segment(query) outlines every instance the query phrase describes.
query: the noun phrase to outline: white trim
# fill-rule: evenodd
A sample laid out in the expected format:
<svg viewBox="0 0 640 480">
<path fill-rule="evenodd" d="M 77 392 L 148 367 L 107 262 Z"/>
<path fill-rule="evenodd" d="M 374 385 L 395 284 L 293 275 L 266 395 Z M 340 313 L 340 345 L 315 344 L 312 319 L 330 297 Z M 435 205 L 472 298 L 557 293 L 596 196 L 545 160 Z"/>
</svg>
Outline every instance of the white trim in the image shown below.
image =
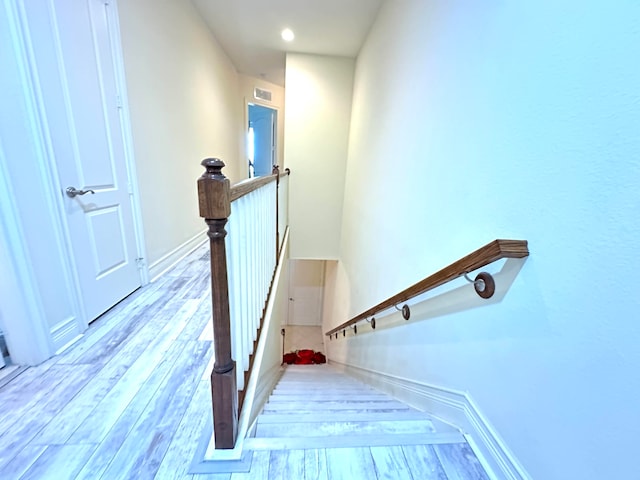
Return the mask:
<svg viewBox="0 0 640 480">
<path fill-rule="evenodd" d="M 254 427 L 260 412 L 270 396 L 281 377 L 284 371 L 281 365 L 277 365 L 261 375 L 260 380 L 260 384 L 256 386 L 255 391 L 250 401 L 251 405 L 247 404 L 250 408 L 246 431 L 244 432 L 243 438 L 247 436 L 246 433 L 250 431 Z"/>
<path fill-rule="evenodd" d="M 154 262 L 148 267 L 148 273 L 152 283 L 173 267 L 184 258 L 207 241 L 205 229 L 195 235 L 177 247 L 170 251 Z"/>
<path fill-rule="evenodd" d="M 15 57 L 24 97 L 24 112 L 32 142 L 35 163 L 34 178 L 38 179 L 40 187 L 49 201 L 43 206 L 51 218 L 52 225 L 51 238 L 55 239 L 50 248 L 56 249 L 61 259 L 61 266 L 65 284 L 69 292 L 70 309 L 74 320 L 75 332 L 67 331 L 69 338 L 59 338 L 59 342 L 66 343 L 86 328 L 86 322 L 82 320 L 73 281 L 73 270 L 67 259 L 63 224 L 57 213 L 59 206 L 54 180 L 56 173 L 51 167 L 50 146 L 46 135 L 40 108 L 39 86 L 33 71 L 33 58 L 25 13 L 20 2 L 9 0 L 4 3 L 7 21 L 12 39 L 11 49 Z M 53 343 L 51 332 L 32 265 L 29 260 L 27 243 L 18 212 L 16 197 L 9 189 L 12 185 L 8 175 L 8 169 L 3 169 L 3 177 L 7 179 L 8 214 L 5 238 L 14 260 L 12 266 L 21 291 L 13 293 L 18 297 L 9 300 L 13 314 L 22 313 L 18 318 L 26 319 L 20 327 L 11 324 L 7 328 L 7 340 L 12 358 L 16 363 L 37 364 L 53 354 L 53 349 L 59 346 Z M 0 159 L 3 164 L 7 159 Z"/>
<path fill-rule="evenodd" d="M 268 108 L 276 112 L 276 127 L 275 150 L 275 164 L 281 168 L 281 173 L 284 173 L 284 165 L 280 165 L 280 163 L 284 163 L 284 155 L 282 155 L 282 162 L 279 161 L 281 157 L 280 154 L 285 145 L 281 146 L 279 140 L 281 134 L 279 122 L 284 122 L 284 116 L 281 121 L 280 115 L 284 115 L 282 108 L 274 103 L 265 101 L 261 99 L 248 98 L 243 95 L 244 103 L 244 129 L 243 142 L 244 148 L 243 153 L 243 157 L 245 173 L 249 173 L 248 156 L 247 132 L 249 131 L 249 106 L 252 105 Z M 243 174 L 242 178 L 246 180 L 251 179 Z"/>
<path fill-rule="evenodd" d="M 55 355 L 59 354 L 83 336 L 83 333 L 78 333 L 77 324 L 77 318 L 70 317 L 65 320 L 60 321 L 50 330 L 52 342 L 57 349 Z"/>
<path fill-rule="evenodd" d="M 412 380 L 330 360 L 329 363 L 347 373 L 404 402 L 428 413 L 436 418 L 459 428 L 487 472 L 493 479 L 520 480 L 531 480 L 531 478 L 474 402 L 469 393 Z"/>
<path fill-rule="evenodd" d="M 2 301 L 0 308 L 0 322 L 13 363 L 27 365 L 37 365 L 51 356 L 53 349 L 43 308 L 26 248 L 21 224 L 16 215 L 16 207 L 12 187 L 8 181 L 8 172 L 5 166 L 5 157 L 0 138 L 0 297 Z M 4 321 L 4 316 L 15 321 Z"/>
<path fill-rule="evenodd" d="M 69 298 L 74 317 L 58 322 L 49 332 L 54 348 L 59 350 L 71 342 L 89 326 L 80 287 L 75 260 L 72 254 L 72 245 L 64 205 L 58 188 L 60 184 L 59 176 L 50 134 L 49 120 L 47 116 L 32 43 L 31 29 L 23 3 L 16 3 L 19 19 L 17 25 L 21 29 L 20 34 L 21 42 L 16 44 L 20 46 L 25 71 L 24 94 L 29 100 L 27 109 L 32 118 L 34 144 L 38 150 L 37 165 L 52 213 L 51 218 L 55 227 L 54 234 L 59 243 L 59 252 L 65 284 L 69 292 Z M 53 21 L 52 32 L 55 36 L 56 46 L 59 46 L 58 29 L 51 10 L 49 19 Z M 49 0 L 49 7 L 55 9 L 53 2 Z M 60 57 L 55 61 L 60 68 Z M 68 109 L 68 99 L 65 98 L 65 105 Z M 56 53 L 60 56 L 60 51 L 56 47 Z"/>
<path fill-rule="evenodd" d="M 133 220 L 138 258 L 146 258 L 144 228 L 136 166 L 128 97 L 124 67 L 123 49 L 122 47 L 117 0 L 112 0 L 107 6 L 114 7 L 111 9 L 107 8 L 108 20 L 113 28 L 109 29 L 116 79 L 116 84 L 120 98 L 120 113 L 125 160 L 128 176 Z M 149 283 L 152 276 L 147 263 L 143 261 L 139 269 L 141 284 L 143 286 Z"/>
</svg>

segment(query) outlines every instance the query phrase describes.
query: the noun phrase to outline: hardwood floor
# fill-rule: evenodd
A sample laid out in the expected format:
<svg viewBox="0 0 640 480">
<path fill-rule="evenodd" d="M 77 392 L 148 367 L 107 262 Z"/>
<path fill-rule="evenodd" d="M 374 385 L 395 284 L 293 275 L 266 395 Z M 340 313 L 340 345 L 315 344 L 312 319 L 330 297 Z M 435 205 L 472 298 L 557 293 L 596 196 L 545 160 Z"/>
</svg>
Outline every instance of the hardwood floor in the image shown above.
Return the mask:
<svg viewBox="0 0 640 480">
<path fill-rule="evenodd" d="M 249 479 L 368 479 L 398 478 L 467 480 L 487 478 L 462 437 L 447 442 L 436 438 L 431 421 L 422 414 L 374 391 L 354 391 L 349 381 L 336 387 L 352 397 L 349 406 L 333 404 L 320 393 L 314 393 L 315 403 L 299 397 L 295 389 L 279 385 L 261 417 L 254 438 L 247 439 L 252 449 L 251 471 L 245 473 L 195 474 L 188 472 L 205 427 L 211 423 L 209 372 L 212 353 L 211 336 L 203 333 L 210 316 L 208 251 L 203 246 L 152 284 L 135 292 L 92 324 L 82 339 L 68 350 L 36 367 L 15 369 L 0 382 L 0 480 L 21 479 L 106 479 L 244 480 Z M 307 437 L 310 415 L 317 420 L 329 412 L 332 421 L 322 421 L 323 432 Z M 287 369 L 286 374 L 304 383 L 306 375 L 320 370 Z M 399 444 L 394 446 L 378 439 L 394 434 Z M 349 422 L 349 436 L 339 422 L 353 420 L 356 412 L 359 420 Z M 434 445 L 421 444 L 416 438 L 439 440 Z M 371 416 L 381 408 L 383 417 Z M 366 436 L 368 444 L 357 443 Z M 289 396 L 278 401 L 277 395 Z M 288 408 L 297 409 L 293 416 Z"/>
<path fill-rule="evenodd" d="M 202 247 L 157 281 L 133 294 L 93 323 L 83 338 L 66 352 L 36 367 L 25 369 L 0 388 L 0 479 L 121 479 L 161 478 L 192 479 L 187 471 L 204 426 L 210 419 L 209 383 L 204 373 L 212 353 L 210 341 L 198 340 L 210 317 L 208 258 L 207 249 Z"/>
</svg>

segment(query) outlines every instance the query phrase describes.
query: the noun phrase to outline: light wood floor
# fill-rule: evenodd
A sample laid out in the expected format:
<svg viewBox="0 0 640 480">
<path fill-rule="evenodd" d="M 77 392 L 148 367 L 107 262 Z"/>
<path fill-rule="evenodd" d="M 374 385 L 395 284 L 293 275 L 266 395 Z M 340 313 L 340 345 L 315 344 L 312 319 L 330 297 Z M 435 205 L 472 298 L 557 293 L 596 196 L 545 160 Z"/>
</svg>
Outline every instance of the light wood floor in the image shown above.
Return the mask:
<svg viewBox="0 0 640 480">
<path fill-rule="evenodd" d="M 136 292 L 92 324 L 84 337 L 67 351 L 36 367 L 15 370 L 0 383 L 0 479 L 89 479 L 142 479 L 215 480 L 342 478 L 357 479 L 398 478 L 466 480 L 486 478 L 481 470 L 469 470 L 468 460 L 477 461 L 466 444 L 410 447 L 344 446 L 298 442 L 298 447 L 264 445 L 270 435 L 283 438 L 273 417 L 261 421 L 262 426 L 254 441 L 250 473 L 190 474 L 189 469 L 203 432 L 211 420 L 208 366 L 212 354 L 210 336 L 202 335 L 210 316 L 209 278 L 207 250 L 203 246 L 156 282 Z M 408 456 L 423 467 L 416 471 L 405 459 L 398 471 L 396 465 Z M 433 474 L 425 476 L 426 468 L 432 468 Z"/>
</svg>

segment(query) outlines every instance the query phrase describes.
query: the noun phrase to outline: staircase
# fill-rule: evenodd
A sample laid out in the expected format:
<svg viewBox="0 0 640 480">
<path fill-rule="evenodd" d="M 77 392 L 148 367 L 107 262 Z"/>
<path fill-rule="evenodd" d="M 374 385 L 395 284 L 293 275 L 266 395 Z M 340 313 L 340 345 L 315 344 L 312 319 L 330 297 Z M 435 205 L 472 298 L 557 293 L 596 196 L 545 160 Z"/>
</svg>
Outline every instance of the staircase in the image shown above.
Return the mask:
<svg viewBox="0 0 640 480">
<path fill-rule="evenodd" d="M 256 451 L 270 450 L 271 464 L 282 470 L 289 463 L 298 470 L 289 471 L 287 475 L 300 474 L 300 465 L 307 468 L 310 460 L 313 471 L 326 473 L 317 478 L 373 479 L 378 478 L 461 479 L 489 479 L 460 431 L 367 386 L 327 365 L 286 366 L 287 367 L 259 417 L 251 434 L 245 441 L 245 449 Z M 275 478 L 270 469 L 269 478 Z"/>
</svg>

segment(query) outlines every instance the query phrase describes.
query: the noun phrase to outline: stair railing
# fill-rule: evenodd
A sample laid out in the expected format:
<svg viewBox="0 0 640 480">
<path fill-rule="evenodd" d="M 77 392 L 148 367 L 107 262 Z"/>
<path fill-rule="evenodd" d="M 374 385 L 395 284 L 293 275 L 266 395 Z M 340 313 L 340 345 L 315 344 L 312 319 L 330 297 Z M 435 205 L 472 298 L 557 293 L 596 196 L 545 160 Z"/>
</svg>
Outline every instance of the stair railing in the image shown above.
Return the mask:
<svg viewBox="0 0 640 480">
<path fill-rule="evenodd" d="M 276 166 L 272 175 L 243 181 L 231 187 L 229 181 L 222 172 L 224 164 L 220 159 L 211 158 L 201 161 L 206 171 L 198 180 L 199 211 L 208 226 L 211 255 L 212 318 L 214 337 L 214 364 L 211 381 L 215 447 L 219 449 L 232 449 L 236 442 L 238 430 L 238 418 L 242 403 L 244 386 L 249 375 L 266 303 L 269 295 L 281 245 L 280 239 L 287 222 L 287 202 L 286 192 L 289 170 L 282 178 Z"/>
<path fill-rule="evenodd" d="M 341 331 L 344 337 L 348 328 L 353 328 L 356 334 L 358 322 L 367 321 L 374 330 L 376 326 L 375 315 L 393 307 L 402 312 L 403 319 L 408 320 L 410 316 L 410 307 L 405 303 L 400 309 L 399 305 L 415 297 L 460 277 L 464 277 L 473 285 L 477 294 L 486 299 L 491 297 L 495 290 L 495 282 L 492 276 L 486 272 L 481 272 L 473 279 L 469 278 L 469 273 L 504 258 L 523 258 L 529 255 L 528 244 L 527 240 L 509 240 L 497 239 L 480 248 L 391 297 L 385 300 L 325 333 L 330 339 L 337 336 Z"/>
</svg>

